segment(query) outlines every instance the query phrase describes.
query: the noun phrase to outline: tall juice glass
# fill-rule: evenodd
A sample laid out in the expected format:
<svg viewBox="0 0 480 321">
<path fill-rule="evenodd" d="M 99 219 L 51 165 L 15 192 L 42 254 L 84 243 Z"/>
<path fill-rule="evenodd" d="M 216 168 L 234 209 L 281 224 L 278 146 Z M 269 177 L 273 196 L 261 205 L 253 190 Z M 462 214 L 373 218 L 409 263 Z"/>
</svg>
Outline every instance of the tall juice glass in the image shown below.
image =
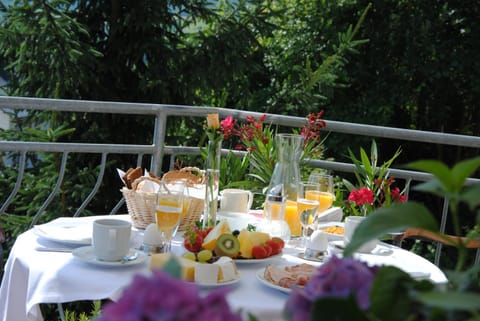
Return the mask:
<svg viewBox="0 0 480 321">
<path fill-rule="evenodd" d="M 310 198 L 309 196 L 316 193 L 320 192 L 320 184 L 316 183 L 304 182 L 300 182 L 299 189 L 297 201 L 297 210 L 300 223 L 302 227 L 302 242 L 304 246 L 309 235 L 309 231 L 314 223 L 316 223 L 316 219 L 319 206 L 319 200 L 315 198 Z"/>
<path fill-rule="evenodd" d="M 165 251 L 169 252 L 171 248 L 171 239 L 175 235 L 181 220 L 183 208 L 184 208 L 184 200 L 185 182 L 180 181 L 176 182 L 161 182 L 157 195 L 155 210 L 155 215 L 157 226 L 164 236 L 166 241 Z"/>
<path fill-rule="evenodd" d="M 310 191 L 306 194 L 306 198 L 310 199 L 314 199 L 319 201 L 318 214 L 320 214 L 331 207 L 335 199 L 334 194 L 334 189 L 333 176 L 326 174 L 312 173 L 309 178 L 309 182 L 316 183 L 320 185 L 320 189 L 317 191 Z"/>
<path fill-rule="evenodd" d="M 285 220 L 289 226 L 291 231 L 291 237 L 301 237 L 302 235 L 302 227 L 300 221 L 300 220 L 297 209 L 297 202 L 292 201 L 287 199 L 286 203 L 285 212 Z"/>
</svg>

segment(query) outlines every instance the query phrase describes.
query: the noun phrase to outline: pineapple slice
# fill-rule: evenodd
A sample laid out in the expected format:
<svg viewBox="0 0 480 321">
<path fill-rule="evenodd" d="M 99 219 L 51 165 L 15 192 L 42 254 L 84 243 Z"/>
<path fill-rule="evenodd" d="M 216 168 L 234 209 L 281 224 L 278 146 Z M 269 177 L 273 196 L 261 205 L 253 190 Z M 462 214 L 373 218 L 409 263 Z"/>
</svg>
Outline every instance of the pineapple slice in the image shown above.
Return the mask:
<svg viewBox="0 0 480 321">
<path fill-rule="evenodd" d="M 240 255 L 244 258 L 249 259 L 253 258 L 252 249 L 254 246 L 266 244 L 264 243 L 272 238 L 270 236 L 268 233 L 253 231 L 251 232 L 245 229 L 241 229 L 240 234 L 239 233 L 238 238 L 240 245 Z"/>
</svg>

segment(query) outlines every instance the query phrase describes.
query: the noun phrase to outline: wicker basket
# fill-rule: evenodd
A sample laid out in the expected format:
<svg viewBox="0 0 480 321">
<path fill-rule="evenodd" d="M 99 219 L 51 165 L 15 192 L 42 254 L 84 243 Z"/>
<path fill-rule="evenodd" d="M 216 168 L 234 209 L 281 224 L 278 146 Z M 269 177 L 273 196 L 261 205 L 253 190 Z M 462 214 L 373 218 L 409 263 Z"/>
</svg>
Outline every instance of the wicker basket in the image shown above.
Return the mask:
<svg viewBox="0 0 480 321">
<path fill-rule="evenodd" d="M 124 186 L 121 191 L 126 201 L 127 208 L 133 224 L 137 228 L 144 229 L 150 224 L 156 222 L 155 217 L 155 212 L 156 194 L 147 192 L 137 192 L 137 188 L 140 183 L 145 180 L 149 180 L 157 183 L 161 182 L 158 179 L 146 176 L 143 176 L 135 180 L 131 190 Z M 204 209 L 204 200 L 196 197 L 188 196 L 186 204 L 186 214 L 180 222 L 178 230 L 181 231 L 185 230 L 187 226 L 194 225 L 200 218 Z M 193 181 L 179 175 L 174 179 L 172 174 L 168 180 L 173 181 L 179 179 L 186 179 L 189 188 L 193 188 Z M 198 176 L 195 176 L 197 181 Z"/>
</svg>

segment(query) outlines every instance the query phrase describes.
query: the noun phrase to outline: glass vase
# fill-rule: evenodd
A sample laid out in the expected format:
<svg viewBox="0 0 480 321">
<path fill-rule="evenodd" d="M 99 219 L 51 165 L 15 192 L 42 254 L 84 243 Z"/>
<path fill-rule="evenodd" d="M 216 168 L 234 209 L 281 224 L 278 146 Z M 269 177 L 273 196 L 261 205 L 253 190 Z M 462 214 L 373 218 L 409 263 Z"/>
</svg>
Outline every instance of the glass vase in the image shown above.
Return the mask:
<svg viewBox="0 0 480 321">
<path fill-rule="evenodd" d="M 207 154 L 205 174 L 206 187 L 205 194 L 205 207 L 203 215 L 203 226 L 204 228 L 215 225 L 218 206 L 219 180 L 220 173 L 221 151 L 222 139 L 217 140 L 209 140 L 207 148 Z"/>
</svg>

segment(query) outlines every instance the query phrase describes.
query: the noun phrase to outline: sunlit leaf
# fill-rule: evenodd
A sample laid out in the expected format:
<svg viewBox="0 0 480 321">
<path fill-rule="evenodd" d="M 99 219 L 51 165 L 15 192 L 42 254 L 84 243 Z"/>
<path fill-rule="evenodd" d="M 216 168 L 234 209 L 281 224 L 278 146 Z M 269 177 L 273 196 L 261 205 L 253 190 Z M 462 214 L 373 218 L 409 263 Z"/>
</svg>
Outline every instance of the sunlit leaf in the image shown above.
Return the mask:
<svg viewBox="0 0 480 321">
<path fill-rule="evenodd" d="M 453 192 L 452 175 L 450 169 L 443 163 L 439 161 L 435 160 L 422 160 L 407 164 L 406 167 L 417 170 L 422 171 L 433 174 L 444 187 L 445 190 L 449 192 Z"/>
<path fill-rule="evenodd" d="M 356 229 L 351 241 L 344 251 L 344 256 L 350 256 L 363 244 L 371 240 L 377 239 L 389 233 L 403 230 L 410 227 L 415 228 L 422 228 L 434 232 L 438 232 L 438 226 L 435 219 L 424 205 L 416 202 L 410 201 L 410 202 L 399 204 L 395 204 L 391 206 L 378 209 L 367 216 L 365 220 L 360 223 Z"/>
<path fill-rule="evenodd" d="M 452 174 L 452 178 L 454 183 L 454 187 L 455 191 L 460 192 L 465 183 L 466 179 L 472 175 L 480 166 L 480 157 L 469 159 L 456 163 L 451 170 Z"/>
<path fill-rule="evenodd" d="M 477 310 L 477 312 L 480 308 L 480 294 L 471 292 L 451 292 L 453 291 L 446 292 L 437 291 L 433 292 L 422 293 L 418 296 L 418 300 L 423 303 L 430 306 L 443 309 L 452 310 L 464 310 L 468 311 Z"/>
</svg>

